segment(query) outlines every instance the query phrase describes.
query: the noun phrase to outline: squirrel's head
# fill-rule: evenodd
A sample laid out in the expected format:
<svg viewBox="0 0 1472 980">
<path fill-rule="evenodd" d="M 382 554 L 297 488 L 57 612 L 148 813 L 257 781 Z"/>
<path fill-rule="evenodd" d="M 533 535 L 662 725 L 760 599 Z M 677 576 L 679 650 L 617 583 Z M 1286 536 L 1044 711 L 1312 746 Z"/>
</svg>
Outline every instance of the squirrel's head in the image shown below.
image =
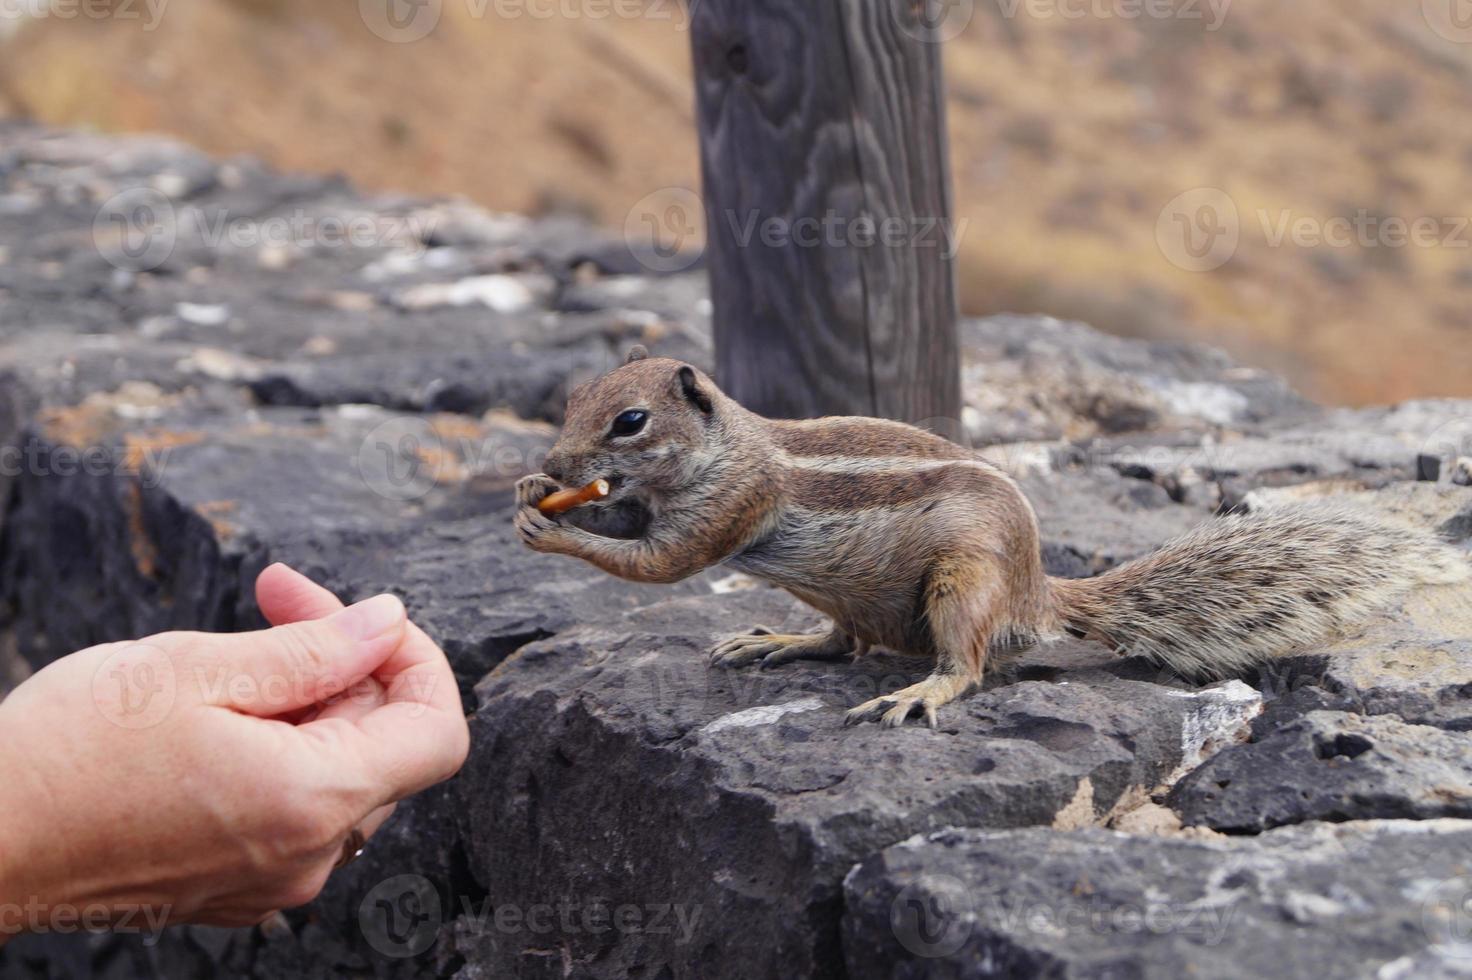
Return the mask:
<svg viewBox="0 0 1472 980">
<path fill-rule="evenodd" d="M 609 480 L 611 493 L 604 506 L 632 498 L 653 504 L 659 496 L 695 482 L 715 457 L 720 435 L 722 414 L 730 404 L 705 374 L 680 361 L 650 357 L 643 347 L 634 347 L 620 368 L 575 388 L 569 398 L 563 430 L 545 462 L 544 472 L 567 487 L 580 487 L 600 477 Z"/>
</svg>

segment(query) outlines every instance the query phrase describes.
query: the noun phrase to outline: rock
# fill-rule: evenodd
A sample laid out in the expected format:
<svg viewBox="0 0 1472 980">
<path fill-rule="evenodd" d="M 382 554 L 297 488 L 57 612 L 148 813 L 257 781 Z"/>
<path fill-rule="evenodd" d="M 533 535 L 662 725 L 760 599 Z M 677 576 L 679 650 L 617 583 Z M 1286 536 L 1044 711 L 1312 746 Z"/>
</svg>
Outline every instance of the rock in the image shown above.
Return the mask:
<svg viewBox="0 0 1472 980">
<path fill-rule="evenodd" d="M 26 658 L 38 667 L 62 653 L 100 642 L 177 628 L 236 629 L 257 624 L 251 582 L 270 561 L 285 560 L 348 599 L 394 590 L 451 656 L 467 695 L 476 680 L 519 645 L 570 626 L 595 609 L 618 611 L 683 590 L 709 594 L 715 575 L 695 579 L 675 591 L 623 582 L 570 559 L 529 553 L 515 538 L 510 523 L 513 484 L 551 444 L 550 428 L 493 413 L 480 419 L 456 415 L 406 416 L 367 406 L 308 409 L 262 408 L 207 411 L 190 399 L 153 393 L 149 399 L 91 396 L 75 408 L 46 411 L 21 444 L 32 463 L 15 488 L 0 555 L 9 614 L 4 620 Z"/>
<path fill-rule="evenodd" d="M 1468 411 L 1463 401 L 1413 401 L 1388 409 L 1337 410 L 1320 417 L 1298 413 L 1283 416 L 1270 426 L 1198 435 L 1183 440 L 1180 433 L 1169 439 L 1142 439 L 1136 436 L 1101 437 L 1085 443 L 1079 454 L 1088 461 L 1162 484 L 1173 491 L 1203 481 L 1216 484 L 1223 507 L 1238 507 L 1252 492 L 1261 502 L 1264 488 L 1296 488 L 1305 483 L 1318 485 L 1311 493 L 1360 491 L 1421 478 L 1427 448 L 1438 446 L 1445 430 L 1463 425 Z"/>
<path fill-rule="evenodd" d="M 1248 833 L 1313 820 L 1338 821 L 1388 818 L 1472 817 L 1472 735 L 1405 723 L 1391 716 L 1366 717 L 1339 712 L 1315 711 L 1298 718 L 1250 744 L 1227 748 L 1187 775 L 1173 790 L 1168 801 L 1186 823 L 1234 833 Z"/>
<path fill-rule="evenodd" d="M 852 665 L 800 666 L 765 672 L 730 672 L 708 668 L 704 652 L 719 636 L 762 623 L 786 631 L 815 625 L 812 615 L 776 592 L 757 590 L 659 603 L 525 646 L 478 686 L 472 757 L 457 784 L 457 812 L 472 871 L 488 895 L 514 896 L 517 905 L 604 902 L 612 906 L 667 902 L 691 915 L 690 933 L 592 932 L 576 927 L 463 933 L 457 948 L 491 976 L 540 974 L 538 949 L 563 949 L 583 976 L 623 976 L 637 964 L 683 976 L 836 975 L 840 878 L 863 855 L 914 833 L 946 826 L 1086 825 L 1101 820 L 1127 795 L 1157 785 L 1207 740 L 1200 732 L 1219 720 L 1216 699 L 1087 668 L 1058 674 L 1055 683 L 1024 682 L 995 688 L 942 710 L 940 731 L 842 726 L 845 708 L 925 675 L 926 665 L 883 655 Z"/>
<path fill-rule="evenodd" d="M 844 880 L 843 941 L 847 975 L 851 978 L 1045 976 L 1084 978 L 1394 977 L 1462 977 L 1472 950 L 1461 927 L 1472 878 L 1472 822 L 1461 820 L 1370 822 L 1285 828 L 1254 837 L 1205 840 L 1133 836 L 1096 830 L 1062 833 L 1039 829 L 990 832 L 961 828 L 913 838 L 863 861 Z"/>
<path fill-rule="evenodd" d="M 783 594 L 717 568 L 674 587 L 622 583 L 578 561 L 527 552 L 510 531 L 513 480 L 539 466 L 571 385 L 617 364 L 633 342 L 708 367 L 711 311 L 702 274 L 649 275 L 619 239 L 573 219 L 493 215 L 467 204 L 359 194 L 338 179 L 280 175 L 251 160 L 215 161 L 170 141 L 77 135 L 0 122 L 0 494 L 0 688 L 78 646 L 171 628 L 230 630 L 260 626 L 250 586 L 266 562 L 288 560 L 348 600 L 393 590 L 447 652 L 475 730 L 474 754 L 460 778 L 404 802 L 359 863 L 333 876 L 321 898 L 263 930 L 171 929 L 163 938 L 31 936 L 0 950 L 0 976 L 237 976 L 644 977 L 966 972 L 978 961 L 898 961 L 887 923 L 842 881 L 856 861 L 882 869 L 902 840 L 948 828 L 1032 828 L 1005 861 L 1077 848 L 1070 859 L 999 878 L 1010 897 L 1044 893 L 1066 868 L 1123 861 L 1126 887 L 1192 888 L 1191 872 L 1246 862 L 1268 890 L 1241 899 L 1269 908 L 1294 870 L 1344 893 L 1423 861 L 1408 832 L 1354 824 L 1371 865 L 1334 877 L 1316 822 L 1414 799 L 1420 816 L 1457 761 L 1450 747 L 1472 727 L 1472 644 L 1467 590 L 1419 594 L 1363 633 L 1206 688 L 1080 642 L 1044 647 L 941 712 L 941 731 L 841 727 L 844 708 L 923 677 L 929 665 L 880 654 L 856 664 L 795 665 L 767 673 L 711 671 L 703 653 L 716 637 L 761 623 L 789 631 L 818 628 L 818 617 Z M 1423 401 L 1389 409 L 1325 411 L 1206 347 L 1131 342 L 1039 316 L 970 320 L 962 326 L 969 435 L 1020 480 L 1038 509 L 1048 567 L 1056 574 L 1091 575 L 1144 554 L 1222 509 L 1373 488 L 1373 504 L 1462 540 L 1472 534 L 1470 493 L 1455 482 L 1467 404 Z M 1359 795 L 1352 759 L 1310 790 L 1316 808 L 1280 813 L 1246 775 L 1233 806 L 1253 820 L 1307 820 L 1299 845 L 1216 839 L 1210 828 L 1188 828 L 1160 801 L 1186 800 L 1212 769 L 1268 753 L 1294 764 L 1322 715 L 1344 732 L 1380 731 L 1403 765 Z M 1436 946 L 1382 938 L 1395 895 L 1371 898 L 1366 918 L 1312 919 L 1327 907 L 1293 892 L 1281 907 L 1315 930 L 1305 948 L 1385 963 L 1385 977 L 1427 975 L 1446 966 Z M 1063 928 L 1055 947 L 999 929 L 995 963 L 1177 975 L 1178 938 L 1132 950 Z M 1263 941 L 1249 950 L 1235 932 L 1224 945 L 1243 964 L 1308 963 L 1280 922 L 1257 910 Z M 1074 833 L 1098 825 L 1140 830 L 1149 840 Z M 1427 822 L 1454 856 L 1463 838 Z M 1113 859 L 1092 842 L 1130 840 Z"/>
<path fill-rule="evenodd" d="M 1140 342 L 1105 336 L 1086 326 L 1045 317 L 997 316 L 962 323 L 963 383 L 968 410 L 967 427 L 974 445 L 1064 439 L 1074 440 L 1130 432 L 1251 427 L 1254 423 L 1317 414 L 1317 410 L 1290 391 L 1279 378 L 1238 365 L 1221 352 L 1200 345 Z"/>
<path fill-rule="evenodd" d="M 102 149 L 109 141 L 22 129 L 6 136 L 13 164 L 0 175 L 0 190 L 24 188 L 38 206 L 0 232 L 0 290 L 7 298 L 0 338 L 104 334 L 121 356 L 144 358 L 173 346 L 171 365 L 205 345 L 251 361 L 252 392 L 266 403 L 301 406 L 367 402 L 404 410 L 479 413 L 499 406 L 527 418 L 559 419 L 568 385 L 614 366 L 633 342 L 705 365 L 709 314 L 673 302 L 694 289 L 687 274 L 662 303 L 657 277 L 616 307 L 597 298 L 599 269 L 622 267 L 578 257 L 580 250 L 607 251 L 583 224 L 502 220 L 500 233 L 477 227 L 464 208 L 359 196 L 338 181 L 277 175 L 249 161 L 221 166 L 167 141 L 119 140 L 112 153 Z M 171 388 L 189 379 L 186 372 L 128 371 Z M 156 167 L 196 176 L 155 185 Z M 561 305 L 557 295 L 566 288 L 584 297 Z M 595 270 L 574 284 L 576 266 Z M 157 221 L 139 225 L 138 214 L 156 215 Z M 520 248 L 509 248 L 509 236 L 520 233 Z M 482 212 L 480 226 L 499 224 Z"/>
<path fill-rule="evenodd" d="M 1395 714 L 1409 722 L 1465 731 L 1472 730 L 1472 586 L 1455 586 L 1428 590 L 1411 595 L 1400 607 L 1366 628 L 1359 635 L 1266 665 L 1259 683 L 1273 690 L 1291 690 L 1306 684 L 1325 689 L 1356 710 L 1370 714 Z"/>
<path fill-rule="evenodd" d="M 428 283 L 406 288 L 395 295 L 392 302 L 404 310 L 415 310 L 480 305 L 499 313 L 520 313 L 542 304 L 551 293 L 554 283 L 548 276 L 516 276 L 498 273 L 465 278 L 451 283 Z"/>
<path fill-rule="evenodd" d="M 1048 573 L 1066 577 L 1086 577 L 1154 551 L 1170 540 L 1211 519 L 1210 508 L 1177 503 L 1161 487 L 1149 481 L 1129 478 L 1110 470 L 1088 470 L 1077 472 L 1023 475 L 1019 481 L 1038 516 Z"/>
<path fill-rule="evenodd" d="M 15 645 L 13 634 L 5 634 L 0 640 L 0 702 L 12 690 L 29 676 L 30 668 Z"/>
</svg>

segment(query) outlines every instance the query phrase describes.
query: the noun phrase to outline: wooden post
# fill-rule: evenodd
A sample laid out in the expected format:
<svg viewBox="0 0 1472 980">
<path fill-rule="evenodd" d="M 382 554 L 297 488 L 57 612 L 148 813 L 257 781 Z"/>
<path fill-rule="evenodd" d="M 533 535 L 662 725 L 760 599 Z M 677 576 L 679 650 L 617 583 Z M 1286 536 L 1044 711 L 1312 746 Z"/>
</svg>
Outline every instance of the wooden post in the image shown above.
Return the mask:
<svg viewBox="0 0 1472 980">
<path fill-rule="evenodd" d="M 920 21 L 925 4 L 911 0 L 700 0 L 690 4 L 718 380 L 725 390 L 753 410 L 776 418 L 858 413 L 942 425 L 960 417 L 960 386 L 954 248 L 940 47 Z"/>
</svg>

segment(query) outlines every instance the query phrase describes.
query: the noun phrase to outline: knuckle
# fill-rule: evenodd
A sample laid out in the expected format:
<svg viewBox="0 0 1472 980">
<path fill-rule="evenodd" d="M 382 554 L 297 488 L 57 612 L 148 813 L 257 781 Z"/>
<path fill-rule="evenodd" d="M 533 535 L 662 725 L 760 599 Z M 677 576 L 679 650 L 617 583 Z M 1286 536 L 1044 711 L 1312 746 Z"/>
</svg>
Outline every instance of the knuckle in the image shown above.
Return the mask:
<svg viewBox="0 0 1472 980">
<path fill-rule="evenodd" d="M 323 676 L 330 668 L 333 659 L 322 631 L 307 623 L 295 623 L 280 628 L 278 648 L 283 666 L 291 674 L 290 681 L 306 681 Z"/>
<path fill-rule="evenodd" d="M 346 832 L 343 821 L 337 818 L 330 808 L 314 800 L 307 794 L 297 794 L 281 818 L 281 833 L 283 842 L 291 853 L 301 855 L 318 853 L 331 848 Z"/>
</svg>

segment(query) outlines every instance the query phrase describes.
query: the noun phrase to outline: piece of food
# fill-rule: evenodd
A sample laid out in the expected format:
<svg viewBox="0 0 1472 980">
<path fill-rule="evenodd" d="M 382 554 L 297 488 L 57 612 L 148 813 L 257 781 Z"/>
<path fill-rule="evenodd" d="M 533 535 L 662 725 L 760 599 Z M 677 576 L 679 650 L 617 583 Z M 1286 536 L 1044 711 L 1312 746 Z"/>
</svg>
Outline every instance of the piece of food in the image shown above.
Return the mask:
<svg viewBox="0 0 1472 980">
<path fill-rule="evenodd" d="M 597 479 L 581 489 L 566 489 L 552 493 L 538 503 L 538 509 L 544 516 L 556 516 L 580 505 L 605 498 L 611 492 L 608 482 L 603 479 Z"/>
</svg>

